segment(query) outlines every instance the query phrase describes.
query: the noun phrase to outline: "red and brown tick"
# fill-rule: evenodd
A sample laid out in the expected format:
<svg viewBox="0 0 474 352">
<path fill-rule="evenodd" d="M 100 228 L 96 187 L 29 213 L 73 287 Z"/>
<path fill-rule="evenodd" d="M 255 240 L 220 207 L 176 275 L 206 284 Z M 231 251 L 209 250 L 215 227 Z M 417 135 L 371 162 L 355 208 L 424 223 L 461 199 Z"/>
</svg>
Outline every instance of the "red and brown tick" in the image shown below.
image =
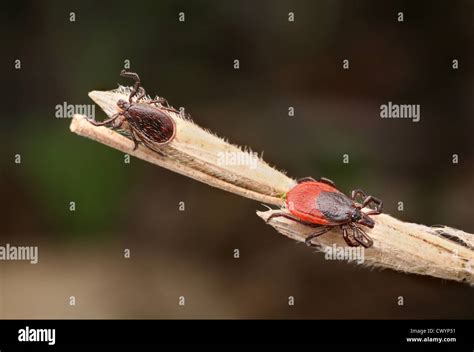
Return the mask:
<svg viewBox="0 0 474 352">
<path fill-rule="evenodd" d="M 366 196 L 362 190 L 353 190 L 350 197 L 339 191 L 331 180 L 322 177 L 318 182 L 310 176 L 297 181 L 297 185 L 286 194 L 286 206 L 289 212 L 280 212 L 272 214 L 267 220 L 267 222 L 276 217 L 284 217 L 298 222 L 308 226 L 316 228 L 315 232 L 306 237 L 305 242 L 308 246 L 320 247 L 312 243 L 313 239 L 324 234 L 334 228 L 340 227 L 346 242 L 349 246 L 356 247 L 361 245 L 366 248 L 373 246 L 373 240 L 357 224 L 373 228 L 375 223 L 369 216 L 382 213 L 382 201 L 372 196 Z M 369 211 L 365 212 L 361 210 L 369 206 Z"/>
<path fill-rule="evenodd" d="M 175 136 L 176 132 L 176 125 L 174 120 L 166 111 L 180 112 L 170 107 L 165 98 L 158 98 L 154 100 L 143 100 L 146 94 L 139 77 L 136 73 L 122 70 L 120 76 L 125 77 L 132 78 L 135 82 L 129 96 L 128 102 L 122 99 L 117 100 L 119 111 L 108 119 L 101 122 L 97 122 L 93 120 L 89 120 L 93 125 L 97 126 L 110 125 L 114 128 L 123 128 L 128 130 L 134 143 L 134 150 L 138 148 L 139 141 L 150 149 L 162 155 L 164 155 L 157 147 L 165 145 L 171 142 Z M 137 96 L 134 102 L 132 98 Z"/>
</svg>

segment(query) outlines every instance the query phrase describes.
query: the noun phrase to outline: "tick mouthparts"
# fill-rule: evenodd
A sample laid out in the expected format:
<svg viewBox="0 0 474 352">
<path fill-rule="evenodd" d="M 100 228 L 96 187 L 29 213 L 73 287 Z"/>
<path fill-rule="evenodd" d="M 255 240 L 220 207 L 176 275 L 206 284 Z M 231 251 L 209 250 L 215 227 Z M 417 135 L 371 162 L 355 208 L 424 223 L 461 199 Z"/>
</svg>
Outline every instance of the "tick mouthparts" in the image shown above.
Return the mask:
<svg viewBox="0 0 474 352">
<path fill-rule="evenodd" d="M 362 217 L 358 222 L 363 225 L 368 226 L 366 227 L 373 228 L 375 224 L 375 223 L 369 216 L 362 212 Z"/>
</svg>

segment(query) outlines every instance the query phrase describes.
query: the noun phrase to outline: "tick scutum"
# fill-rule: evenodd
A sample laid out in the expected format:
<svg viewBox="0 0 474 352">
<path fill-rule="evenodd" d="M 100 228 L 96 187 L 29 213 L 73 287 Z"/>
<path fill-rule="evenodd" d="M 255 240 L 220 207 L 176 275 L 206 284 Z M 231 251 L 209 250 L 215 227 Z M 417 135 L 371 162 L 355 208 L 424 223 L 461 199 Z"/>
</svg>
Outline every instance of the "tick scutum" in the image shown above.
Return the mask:
<svg viewBox="0 0 474 352">
<path fill-rule="evenodd" d="M 338 192 L 328 192 L 322 191 L 316 199 L 317 209 L 329 220 L 331 220 L 337 223 L 349 222 L 351 219 L 351 214 L 354 207 L 353 201 L 343 194 Z"/>
</svg>

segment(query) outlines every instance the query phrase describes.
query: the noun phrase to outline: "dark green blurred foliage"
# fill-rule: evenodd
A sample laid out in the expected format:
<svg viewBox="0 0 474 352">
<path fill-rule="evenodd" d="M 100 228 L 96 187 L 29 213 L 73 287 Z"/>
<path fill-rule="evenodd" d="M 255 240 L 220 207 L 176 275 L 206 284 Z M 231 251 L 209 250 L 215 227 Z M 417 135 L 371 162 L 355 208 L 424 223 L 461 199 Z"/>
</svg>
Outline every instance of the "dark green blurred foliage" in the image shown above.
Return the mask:
<svg viewBox="0 0 474 352">
<path fill-rule="evenodd" d="M 132 172 L 124 168 L 124 159 L 121 153 L 115 152 L 109 149 L 101 148 L 94 144 L 78 139 L 71 140 L 70 135 L 63 133 L 67 127 L 65 123 L 53 125 L 48 122 L 40 126 L 38 122 L 34 122 L 35 130 L 43 129 L 43 133 L 34 134 L 28 139 L 20 140 L 26 159 L 24 163 L 24 171 L 20 175 L 31 193 L 32 197 L 42 204 L 39 211 L 53 231 L 78 236 L 90 237 L 109 228 L 114 229 L 115 220 L 120 213 L 120 205 L 123 201 L 123 194 L 129 182 L 133 182 Z M 75 201 L 75 211 L 67 211 L 71 201 Z"/>
</svg>

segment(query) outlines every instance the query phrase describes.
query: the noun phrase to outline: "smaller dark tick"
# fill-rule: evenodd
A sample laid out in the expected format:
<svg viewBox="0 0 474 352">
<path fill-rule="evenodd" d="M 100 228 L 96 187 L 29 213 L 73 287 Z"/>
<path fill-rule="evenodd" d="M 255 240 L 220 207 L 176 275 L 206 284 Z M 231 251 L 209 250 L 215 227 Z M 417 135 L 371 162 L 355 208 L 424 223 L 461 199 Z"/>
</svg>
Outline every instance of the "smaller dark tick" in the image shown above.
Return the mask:
<svg viewBox="0 0 474 352">
<path fill-rule="evenodd" d="M 146 94 L 139 77 L 136 73 L 122 70 L 120 76 L 125 77 L 132 78 L 135 82 L 129 96 L 128 101 L 121 99 L 117 101 L 117 106 L 120 111 L 108 119 L 101 122 L 89 120 L 93 125 L 98 126 L 110 125 L 115 128 L 124 128 L 128 130 L 134 143 L 133 151 L 137 149 L 139 142 L 161 155 L 165 155 L 158 148 L 171 142 L 175 136 L 176 132 L 176 125 L 174 119 L 166 112 L 169 111 L 180 113 L 178 111 L 170 107 L 165 98 L 158 98 L 154 100 L 143 100 Z"/>
</svg>

